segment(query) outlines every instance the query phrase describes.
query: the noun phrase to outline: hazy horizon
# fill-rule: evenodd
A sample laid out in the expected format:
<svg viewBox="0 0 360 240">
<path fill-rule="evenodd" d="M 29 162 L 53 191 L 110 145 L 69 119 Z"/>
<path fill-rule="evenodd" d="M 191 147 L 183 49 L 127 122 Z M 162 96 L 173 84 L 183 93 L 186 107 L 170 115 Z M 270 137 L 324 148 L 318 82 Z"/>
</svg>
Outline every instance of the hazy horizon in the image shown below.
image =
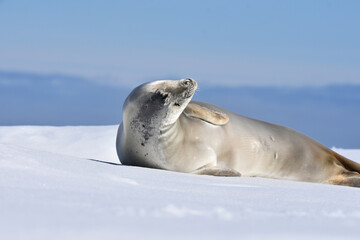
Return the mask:
<svg viewBox="0 0 360 240">
<path fill-rule="evenodd" d="M 242 115 L 290 127 L 312 137 L 330 147 L 360 148 L 360 130 L 359 126 L 360 118 L 360 85 L 339 85 L 296 87 L 263 86 L 259 87 L 253 86 L 232 87 L 226 86 L 214 86 L 199 82 L 199 87 L 194 96 L 194 100 L 209 102 Z M 0 125 L 53 125 L 57 126 L 76 125 L 108 125 L 119 124 L 122 119 L 122 105 L 127 96 L 135 86 L 119 86 L 109 85 L 78 76 L 55 74 L 45 75 L 41 74 L 18 72 L 6 72 L 0 71 L 0 112 L 5 113 L 0 116 Z"/>
</svg>

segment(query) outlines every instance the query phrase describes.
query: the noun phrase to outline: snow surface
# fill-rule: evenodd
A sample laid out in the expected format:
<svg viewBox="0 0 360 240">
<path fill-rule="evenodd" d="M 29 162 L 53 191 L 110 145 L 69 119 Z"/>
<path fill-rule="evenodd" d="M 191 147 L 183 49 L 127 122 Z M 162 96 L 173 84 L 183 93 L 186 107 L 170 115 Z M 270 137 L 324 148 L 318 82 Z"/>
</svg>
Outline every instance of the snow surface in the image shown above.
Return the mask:
<svg viewBox="0 0 360 240">
<path fill-rule="evenodd" d="M 152 169 L 124 166 L 118 163 L 115 150 L 115 141 L 117 126 L 83 127 L 49 127 L 20 126 L 16 127 L 0 127 L 0 239 L 266 239 L 358 239 L 360 232 L 360 189 L 349 187 L 259 178 L 230 178 L 207 176 L 200 176 Z M 360 163 L 360 150 L 335 149 L 340 153 Z"/>
</svg>

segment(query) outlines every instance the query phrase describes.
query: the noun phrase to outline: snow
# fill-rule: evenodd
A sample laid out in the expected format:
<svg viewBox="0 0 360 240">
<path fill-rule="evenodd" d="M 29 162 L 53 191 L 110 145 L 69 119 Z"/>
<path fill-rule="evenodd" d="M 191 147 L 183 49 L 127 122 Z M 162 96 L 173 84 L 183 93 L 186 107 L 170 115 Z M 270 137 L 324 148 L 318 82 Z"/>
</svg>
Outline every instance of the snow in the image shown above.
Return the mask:
<svg viewBox="0 0 360 240">
<path fill-rule="evenodd" d="M 0 127 L 0 143 L 4 143 L 13 145 L 22 146 L 33 149 L 38 150 L 56 153 L 83 158 L 101 159 L 103 161 L 119 163 L 119 161 L 116 153 L 115 144 L 118 126 L 70 126 L 62 127 L 40 126 L 13 126 L 9 127 Z"/>
<path fill-rule="evenodd" d="M 15 127 L 0 127 L 0 239 L 7 239 L 250 239 L 358 239 L 360 232 L 360 189 L 349 187 L 259 178 L 230 178 L 185 174 L 160 170 L 125 166 L 118 163 L 115 150 L 115 141 L 117 126 L 79 127 L 68 127 L 19 126 Z M 360 163 L 360 150 L 335 149 L 340 153 Z"/>
</svg>

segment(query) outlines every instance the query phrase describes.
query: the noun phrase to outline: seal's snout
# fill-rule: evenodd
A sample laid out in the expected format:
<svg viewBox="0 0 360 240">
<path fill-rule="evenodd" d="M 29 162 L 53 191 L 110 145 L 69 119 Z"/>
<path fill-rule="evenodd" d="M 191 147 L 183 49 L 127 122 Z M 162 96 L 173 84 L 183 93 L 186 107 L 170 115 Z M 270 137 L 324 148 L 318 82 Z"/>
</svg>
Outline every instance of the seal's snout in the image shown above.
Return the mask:
<svg viewBox="0 0 360 240">
<path fill-rule="evenodd" d="M 192 97 L 192 96 L 197 88 L 197 84 L 196 81 L 190 78 L 180 79 L 180 86 L 182 87 L 183 93 L 183 97 L 188 98 Z"/>
<path fill-rule="evenodd" d="M 196 89 L 197 87 L 197 83 L 194 79 L 188 78 L 187 78 L 180 80 L 180 83 L 183 87 L 191 89 Z"/>
</svg>

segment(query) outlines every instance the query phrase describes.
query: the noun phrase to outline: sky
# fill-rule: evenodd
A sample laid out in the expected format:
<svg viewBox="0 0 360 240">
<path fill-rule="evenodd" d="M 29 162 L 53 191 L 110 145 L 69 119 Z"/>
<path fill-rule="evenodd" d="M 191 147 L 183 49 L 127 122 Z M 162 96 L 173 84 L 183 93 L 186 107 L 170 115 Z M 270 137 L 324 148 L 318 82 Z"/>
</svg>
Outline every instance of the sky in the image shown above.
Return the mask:
<svg viewBox="0 0 360 240">
<path fill-rule="evenodd" d="M 122 119 L 122 103 L 133 88 L 145 82 L 163 79 L 180 79 L 186 77 L 194 78 L 200 86 L 193 99 L 211 103 L 243 115 L 291 127 L 316 139 L 330 147 L 359 148 L 360 123 L 360 1 L 287 0 L 217 1 L 162 1 L 66 0 L 59 1 L 33 0 L 0 0 L 0 125 L 98 125 L 119 124 Z"/>
<path fill-rule="evenodd" d="M 84 77 L 102 84 L 126 86 L 135 86 L 145 81 L 161 79 L 177 79 L 185 77 L 195 78 L 200 84 L 228 86 L 322 86 L 332 84 L 360 84 L 360 14 L 360 1 L 341 1 L 322 0 L 314 1 L 289 0 L 277 1 L 210 1 L 156 1 L 76 0 L 49 1 L 43 0 L 1 0 L 0 5 L 0 70 L 26 72 L 41 74 L 65 74 Z"/>
</svg>

